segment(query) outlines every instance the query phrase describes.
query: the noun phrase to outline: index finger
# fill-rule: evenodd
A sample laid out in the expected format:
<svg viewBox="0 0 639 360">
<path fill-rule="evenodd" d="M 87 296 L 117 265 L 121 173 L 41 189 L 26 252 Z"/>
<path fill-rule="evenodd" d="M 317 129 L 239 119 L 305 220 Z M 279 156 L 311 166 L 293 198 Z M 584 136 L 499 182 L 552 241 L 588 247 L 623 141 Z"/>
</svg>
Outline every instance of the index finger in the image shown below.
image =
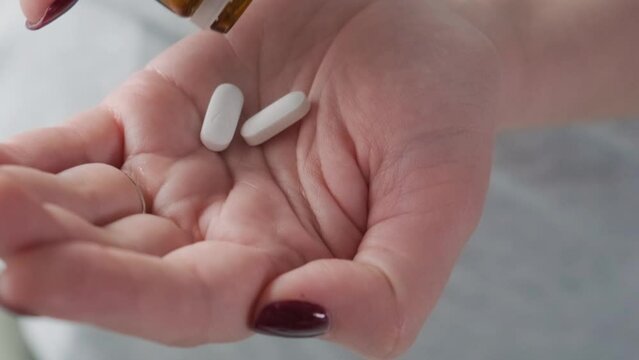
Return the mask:
<svg viewBox="0 0 639 360">
<path fill-rule="evenodd" d="M 122 118 L 134 118 L 145 123 L 145 131 L 162 128 L 157 119 L 164 119 L 166 124 L 174 127 L 177 114 L 193 125 L 199 122 L 215 84 L 232 81 L 243 88 L 250 89 L 250 76 L 239 76 L 245 72 L 225 38 L 220 35 L 202 33 L 180 42 L 153 61 L 147 68 L 117 90 L 101 105 L 72 119 L 61 126 L 31 131 L 17 136 L 4 143 L 0 143 L 0 163 L 27 166 L 50 172 L 56 172 L 87 163 L 104 163 L 120 168 L 124 155 L 124 137 L 126 122 Z M 144 102 L 138 97 L 133 102 L 131 94 L 145 92 Z M 158 102 L 159 98 L 175 98 L 175 102 Z M 255 94 L 246 93 L 246 97 L 256 98 Z M 167 141 L 163 138 L 155 139 L 160 142 Z M 165 131 L 167 137 L 173 136 Z"/>
<path fill-rule="evenodd" d="M 105 163 L 113 166 L 120 167 L 123 156 L 123 134 L 111 111 L 104 107 L 98 107 L 79 115 L 62 125 L 48 128 L 34 130 L 15 136 L 0 144 L 0 164 L 10 164 L 26 166 L 36 168 L 44 171 L 56 173 L 72 167 L 87 163 Z"/>
</svg>

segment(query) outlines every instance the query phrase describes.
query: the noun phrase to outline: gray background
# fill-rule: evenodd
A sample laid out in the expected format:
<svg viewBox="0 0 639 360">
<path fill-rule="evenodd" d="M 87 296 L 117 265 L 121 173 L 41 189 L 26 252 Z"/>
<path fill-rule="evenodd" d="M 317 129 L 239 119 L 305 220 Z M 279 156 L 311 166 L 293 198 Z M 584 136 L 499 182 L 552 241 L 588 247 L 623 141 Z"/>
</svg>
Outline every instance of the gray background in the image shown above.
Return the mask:
<svg viewBox="0 0 639 360">
<path fill-rule="evenodd" d="M 417 343 L 405 359 L 638 359 L 639 348 L 639 121 L 616 122 L 522 131 L 502 135 L 498 143 L 491 187 L 482 224 L 466 249 L 444 295 Z M 0 5 L 0 138 L 34 127 L 53 124 L 98 102 L 106 93 L 167 46 L 194 29 L 150 1 L 113 0 L 100 2 L 82 1 L 64 20 L 37 34 L 24 31 L 16 0 L 4 0 Z M 130 359 L 350 359 L 355 357 L 341 349 L 316 341 L 295 342 L 258 337 L 239 344 L 211 346 L 192 350 L 169 349 L 93 329 L 45 319 L 22 320 L 22 328 L 35 355 L 43 360 Z"/>
</svg>

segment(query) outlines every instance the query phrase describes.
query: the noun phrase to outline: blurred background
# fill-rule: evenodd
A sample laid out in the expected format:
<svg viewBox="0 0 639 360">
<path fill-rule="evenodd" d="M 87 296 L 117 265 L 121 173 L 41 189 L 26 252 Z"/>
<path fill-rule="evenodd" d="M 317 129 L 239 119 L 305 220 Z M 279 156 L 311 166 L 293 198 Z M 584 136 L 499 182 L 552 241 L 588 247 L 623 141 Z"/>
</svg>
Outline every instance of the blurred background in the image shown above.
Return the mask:
<svg viewBox="0 0 639 360">
<path fill-rule="evenodd" d="M 636 360 L 639 349 L 639 121 L 609 121 L 596 124 L 518 131 L 502 135 L 498 141 L 493 176 L 483 221 L 465 251 L 440 302 L 414 348 L 404 359 L 543 359 L 584 360 L 607 359 Z M 94 104 L 155 55 L 195 29 L 186 22 L 173 16 L 152 1 L 81 1 L 64 19 L 37 33 L 25 31 L 17 0 L 7 0 L 0 2 L 0 140 L 27 129 L 54 124 Z M 258 336 L 238 344 L 209 346 L 187 350 L 173 349 L 87 327 L 41 318 L 14 319 L 0 312 L 0 359 L 84 360 L 91 359 L 272 359 L 352 359 L 356 357 L 337 347 L 317 341 L 288 341 Z"/>
</svg>

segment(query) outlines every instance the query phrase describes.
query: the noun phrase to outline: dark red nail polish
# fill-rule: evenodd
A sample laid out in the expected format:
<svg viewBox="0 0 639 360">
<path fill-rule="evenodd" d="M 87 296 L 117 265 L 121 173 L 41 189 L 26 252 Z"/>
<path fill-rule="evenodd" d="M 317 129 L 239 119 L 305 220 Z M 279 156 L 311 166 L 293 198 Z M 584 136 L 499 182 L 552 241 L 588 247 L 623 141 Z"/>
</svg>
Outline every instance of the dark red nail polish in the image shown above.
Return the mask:
<svg viewBox="0 0 639 360">
<path fill-rule="evenodd" d="M 36 30 L 40 29 L 49 24 L 61 16 L 72 8 L 76 4 L 78 0 L 54 0 L 53 2 L 47 9 L 43 15 L 37 22 L 33 23 L 26 21 L 26 27 L 30 30 Z"/>
<path fill-rule="evenodd" d="M 320 306 L 306 302 L 300 301 L 284 301 L 270 304 L 262 310 L 255 322 L 254 328 L 256 332 L 262 333 L 268 335 L 278 336 L 292 338 L 305 338 L 321 336 L 327 332 L 329 323 L 329 319 L 325 310 Z"/>
</svg>

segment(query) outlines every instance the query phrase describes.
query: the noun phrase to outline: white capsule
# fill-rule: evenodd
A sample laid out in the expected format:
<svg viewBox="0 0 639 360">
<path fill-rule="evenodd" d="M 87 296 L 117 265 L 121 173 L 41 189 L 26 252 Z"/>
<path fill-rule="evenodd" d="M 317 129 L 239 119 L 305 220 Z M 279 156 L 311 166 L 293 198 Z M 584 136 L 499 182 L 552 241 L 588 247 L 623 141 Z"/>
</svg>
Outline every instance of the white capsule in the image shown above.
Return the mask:
<svg viewBox="0 0 639 360">
<path fill-rule="evenodd" d="M 226 150 L 232 141 L 235 133 L 242 110 L 244 101 L 244 97 L 240 89 L 234 85 L 230 84 L 222 84 L 216 88 L 211 98 L 202 127 L 200 137 L 201 141 L 205 147 L 212 151 L 218 152 Z"/>
<path fill-rule="evenodd" d="M 306 116 L 311 108 L 311 103 L 303 92 L 292 92 L 264 109 L 248 120 L 243 126 L 241 130 L 241 134 L 249 145 L 253 146 L 257 146 L 269 140 L 288 128 Z"/>
</svg>

